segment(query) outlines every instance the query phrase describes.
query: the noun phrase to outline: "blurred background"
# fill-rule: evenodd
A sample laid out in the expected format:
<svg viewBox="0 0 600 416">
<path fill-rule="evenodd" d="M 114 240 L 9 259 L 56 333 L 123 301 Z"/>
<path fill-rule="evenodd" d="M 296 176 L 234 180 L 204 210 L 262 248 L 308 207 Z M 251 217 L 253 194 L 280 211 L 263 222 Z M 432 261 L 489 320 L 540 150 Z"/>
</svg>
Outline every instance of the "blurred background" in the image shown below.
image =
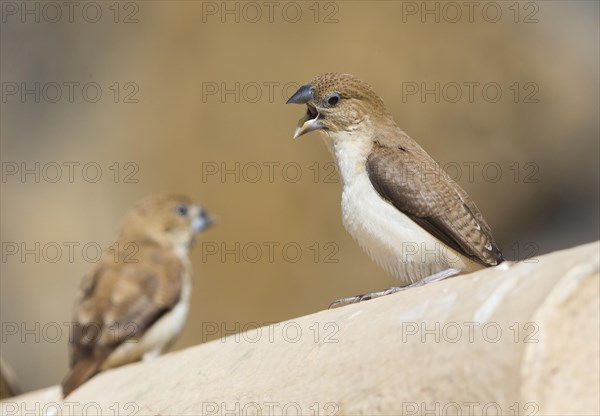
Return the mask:
<svg viewBox="0 0 600 416">
<path fill-rule="evenodd" d="M 34 2 L 2 2 L 1 52 L 1 281 L 2 358 L 12 367 L 25 392 L 58 383 L 67 371 L 68 324 L 78 283 L 97 257 L 96 248 L 111 245 L 123 214 L 143 195 L 168 191 L 184 193 L 203 203 L 219 222 L 193 248 L 194 288 L 188 324 L 174 349 L 180 349 L 254 326 L 285 320 L 320 311 L 335 299 L 394 286 L 395 282 L 373 263 L 343 229 L 340 212 L 340 184 L 318 132 L 293 141 L 291 137 L 304 108 L 284 105 L 286 98 L 319 72 L 349 72 L 370 83 L 386 103 L 399 125 L 427 150 L 468 191 L 483 212 L 507 258 L 521 260 L 599 239 L 599 3 L 590 1 L 476 2 L 472 10 L 461 2 L 254 2 L 82 2 L 76 4 Z"/>
</svg>

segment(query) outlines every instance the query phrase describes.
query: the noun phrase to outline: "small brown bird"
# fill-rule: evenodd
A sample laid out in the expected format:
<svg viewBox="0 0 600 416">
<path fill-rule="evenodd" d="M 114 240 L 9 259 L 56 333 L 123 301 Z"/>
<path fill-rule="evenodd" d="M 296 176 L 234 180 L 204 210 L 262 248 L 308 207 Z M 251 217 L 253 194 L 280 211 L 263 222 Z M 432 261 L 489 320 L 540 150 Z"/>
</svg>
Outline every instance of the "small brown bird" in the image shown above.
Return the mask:
<svg viewBox="0 0 600 416">
<path fill-rule="evenodd" d="M 156 357 L 173 344 L 183 327 L 186 319 L 191 288 L 191 266 L 187 253 L 197 234 L 211 225 L 213 221 L 202 206 L 193 204 L 188 197 L 177 195 L 159 195 L 143 199 L 125 217 L 117 240 L 83 279 L 75 304 L 73 330 L 69 340 L 70 370 L 62 382 L 62 390 L 65 397 L 83 383 L 100 371 L 140 360 Z"/>
<path fill-rule="evenodd" d="M 464 272 L 469 272 L 501 263 L 503 258 L 489 227 L 475 204 L 463 189 L 449 177 L 429 155 L 396 124 L 381 99 L 368 84 L 349 74 L 327 73 L 316 77 L 308 84 L 301 87 L 287 102 L 307 105 L 306 115 L 299 121 L 294 138 L 315 130 L 321 130 L 326 144 L 336 161 L 343 184 L 342 199 L 343 222 L 347 230 L 374 261 L 400 280 L 404 286 L 416 286 Z M 338 306 L 396 292 L 403 288 L 391 288 L 384 291 L 361 295 L 336 301 L 331 306 Z"/>
</svg>

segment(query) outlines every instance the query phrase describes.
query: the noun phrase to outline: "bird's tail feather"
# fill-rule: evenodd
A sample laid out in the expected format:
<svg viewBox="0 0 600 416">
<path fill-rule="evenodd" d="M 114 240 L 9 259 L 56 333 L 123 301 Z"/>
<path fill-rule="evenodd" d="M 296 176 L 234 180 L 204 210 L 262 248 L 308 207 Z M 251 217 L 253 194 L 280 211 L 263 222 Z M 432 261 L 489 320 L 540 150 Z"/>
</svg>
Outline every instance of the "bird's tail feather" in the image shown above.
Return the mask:
<svg viewBox="0 0 600 416">
<path fill-rule="evenodd" d="M 63 380 L 61 384 L 62 388 L 63 396 L 65 398 L 73 391 L 100 371 L 98 370 L 102 362 L 102 360 L 95 357 L 89 357 L 91 358 L 86 358 L 79 361 L 72 367 Z"/>
</svg>

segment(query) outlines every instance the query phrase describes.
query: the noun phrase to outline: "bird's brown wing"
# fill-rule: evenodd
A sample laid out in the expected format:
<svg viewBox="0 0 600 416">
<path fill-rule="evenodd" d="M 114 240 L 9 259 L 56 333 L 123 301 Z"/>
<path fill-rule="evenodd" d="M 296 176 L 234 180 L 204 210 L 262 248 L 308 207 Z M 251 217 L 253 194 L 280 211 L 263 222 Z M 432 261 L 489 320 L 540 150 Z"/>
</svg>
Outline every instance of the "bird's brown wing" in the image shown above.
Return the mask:
<svg viewBox="0 0 600 416">
<path fill-rule="evenodd" d="M 486 266 L 496 265 L 503 261 L 503 257 L 492 236 L 490 228 L 474 203 L 462 188 L 452 180 L 426 152 L 419 147 L 385 146 L 375 143 L 371 153 L 367 159 L 366 166 L 371 183 L 380 195 L 435 237 L 460 253 Z"/>
<path fill-rule="evenodd" d="M 183 281 L 184 266 L 175 255 L 157 247 L 141 247 L 136 255 L 137 262 L 114 262 L 111 255 L 104 257 L 83 281 L 76 301 L 73 325 L 69 342 L 71 371 L 62 383 L 65 395 L 95 374 L 106 358 L 123 342 L 140 338 L 150 326 L 176 305 L 180 297 Z"/>
</svg>

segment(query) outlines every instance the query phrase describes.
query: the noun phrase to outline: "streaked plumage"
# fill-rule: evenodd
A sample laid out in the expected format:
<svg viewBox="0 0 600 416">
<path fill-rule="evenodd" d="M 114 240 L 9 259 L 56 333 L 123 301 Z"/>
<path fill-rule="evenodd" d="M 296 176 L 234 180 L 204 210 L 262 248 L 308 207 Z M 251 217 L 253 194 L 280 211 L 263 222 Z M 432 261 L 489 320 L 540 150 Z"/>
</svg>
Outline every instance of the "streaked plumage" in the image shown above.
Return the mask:
<svg viewBox="0 0 600 416">
<path fill-rule="evenodd" d="M 490 228 L 474 203 L 463 189 L 448 176 L 440 167 L 419 145 L 397 126 L 381 100 L 369 85 L 349 74 L 327 73 L 316 77 L 308 84 L 300 88 L 287 103 L 307 104 L 307 113 L 299 122 L 295 137 L 316 130 L 320 130 L 337 163 L 343 185 L 342 196 L 342 214 L 345 227 L 358 243 L 376 262 L 402 281 L 402 286 L 417 282 L 431 275 L 451 268 L 464 272 L 474 271 L 483 267 L 496 265 L 504 260 L 493 238 Z"/>
</svg>

